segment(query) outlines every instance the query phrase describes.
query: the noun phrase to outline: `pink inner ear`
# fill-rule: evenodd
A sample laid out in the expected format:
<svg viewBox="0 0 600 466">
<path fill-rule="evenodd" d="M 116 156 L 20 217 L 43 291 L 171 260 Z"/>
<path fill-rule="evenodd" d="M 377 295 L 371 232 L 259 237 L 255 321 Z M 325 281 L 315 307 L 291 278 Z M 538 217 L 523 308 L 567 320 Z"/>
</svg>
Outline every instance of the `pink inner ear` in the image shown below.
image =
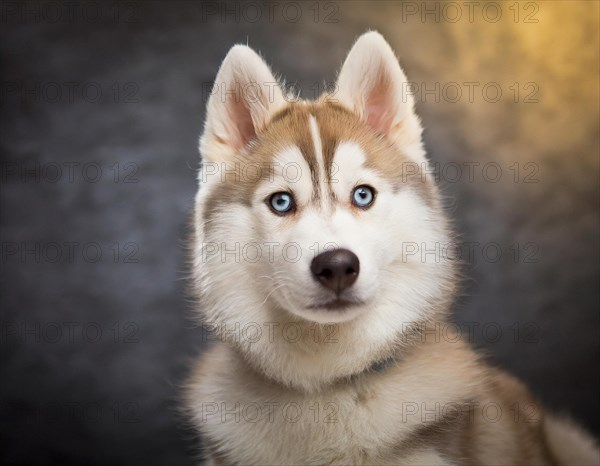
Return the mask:
<svg viewBox="0 0 600 466">
<path fill-rule="evenodd" d="M 391 94 L 392 90 L 388 80 L 381 76 L 380 79 L 370 91 L 365 103 L 365 115 L 367 124 L 381 133 L 387 135 L 390 131 L 394 116 L 392 109 L 393 105 L 393 97 Z"/>
<path fill-rule="evenodd" d="M 248 142 L 256 136 L 256 132 L 250 112 L 244 101 L 240 97 L 240 101 L 233 100 L 228 110 L 230 117 L 231 127 L 229 131 L 231 132 L 231 141 L 236 148 L 239 149 L 243 148 Z"/>
<path fill-rule="evenodd" d="M 385 103 L 367 103 L 365 111 L 366 113 L 367 124 L 379 132 L 386 135 L 389 131 L 392 123 L 389 112 L 388 112 Z"/>
</svg>

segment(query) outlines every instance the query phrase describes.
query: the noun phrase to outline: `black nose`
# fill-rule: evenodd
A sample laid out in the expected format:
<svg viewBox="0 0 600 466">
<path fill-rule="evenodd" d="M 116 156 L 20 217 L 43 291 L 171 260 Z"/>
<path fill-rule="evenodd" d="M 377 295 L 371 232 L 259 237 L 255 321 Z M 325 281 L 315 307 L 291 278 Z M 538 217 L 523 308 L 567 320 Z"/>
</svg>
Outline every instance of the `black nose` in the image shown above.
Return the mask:
<svg viewBox="0 0 600 466">
<path fill-rule="evenodd" d="M 323 285 L 338 294 L 342 291 L 350 287 L 357 279 L 359 272 L 359 258 L 352 252 L 345 249 L 337 249 L 324 252 L 314 258 L 311 264 L 311 271 L 316 279 Z"/>
</svg>

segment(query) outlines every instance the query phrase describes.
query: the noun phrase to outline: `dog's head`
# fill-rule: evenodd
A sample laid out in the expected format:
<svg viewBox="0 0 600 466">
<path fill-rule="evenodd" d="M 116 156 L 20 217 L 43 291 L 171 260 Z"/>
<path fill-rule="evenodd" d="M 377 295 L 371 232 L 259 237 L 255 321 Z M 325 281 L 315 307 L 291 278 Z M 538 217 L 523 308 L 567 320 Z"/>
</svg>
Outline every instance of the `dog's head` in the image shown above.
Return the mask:
<svg viewBox="0 0 600 466">
<path fill-rule="evenodd" d="M 335 322 L 339 327 L 338 349 L 362 352 L 353 356 L 360 368 L 392 346 L 407 325 L 431 319 L 448 300 L 453 283 L 451 266 L 435 251 L 448 241 L 446 224 L 421 143 L 421 126 L 407 88 L 407 80 L 389 44 L 376 32 L 366 33 L 357 40 L 343 65 L 334 91 L 311 103 L 286 97 L 265 62 L 247 46 L 235 46 L 224 59 L 208 104 L 205 128 L 201 141 L 202 165 L 195 217 L 196 239 L 194 271 L 205 319 L 228 332 L 290 322 L 306 327 Z M 270 350 L 254 340 L 246 344 L 238 339 L 238 346 L 263 358 Z M 268 368 L 278 356 L 257 364 Z"/>
</svg>

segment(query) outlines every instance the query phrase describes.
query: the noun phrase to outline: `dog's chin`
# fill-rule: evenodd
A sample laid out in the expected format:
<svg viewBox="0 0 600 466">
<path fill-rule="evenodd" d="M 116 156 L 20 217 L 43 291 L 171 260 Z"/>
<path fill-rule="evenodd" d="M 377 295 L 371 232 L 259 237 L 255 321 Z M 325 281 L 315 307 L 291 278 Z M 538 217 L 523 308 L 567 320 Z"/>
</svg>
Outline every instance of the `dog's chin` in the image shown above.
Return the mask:
<svg viewBox="0 0 600 466">
<path fill-rule="evenodd" d="M 331 300 L 315 303 L 308 306 L 300 307 L 291 307 L 287 311 L 308 321 L 323 324 L 340 323 L 349 322 L 365 311 L 365 303 L 361 301 L 340 299 L 333 299 Z"/>
</svg>

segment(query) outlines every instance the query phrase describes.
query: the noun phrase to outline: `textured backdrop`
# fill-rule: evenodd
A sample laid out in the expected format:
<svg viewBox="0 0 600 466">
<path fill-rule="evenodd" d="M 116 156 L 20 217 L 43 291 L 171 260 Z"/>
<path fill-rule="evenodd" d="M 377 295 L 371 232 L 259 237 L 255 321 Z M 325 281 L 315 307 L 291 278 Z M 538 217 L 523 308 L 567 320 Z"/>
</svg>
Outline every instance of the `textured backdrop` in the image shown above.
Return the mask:
<svg viewBox="0 0 600 466">
<path fill-rule="evenodd" d="M 199 443 L 178 411 L 180 389 L 190 361 L 202 348 L 201 333 L 190 322 L 191 305 L 185 294 L 185 248 L 198 164 L 197 144 L 210 85 L 227 50 L 235 43 L 248 43 L 308 99 L 332 80 L 355 37 L 369 28 L 381 31 L 394 47 L 408 76 L 425 128 L 425 142 L 440 175 L 449 210 L 468 252 L 464 292 L 456 306 L 455 320 L 473 332 L 474 343 L 486 347 L 491 360 L 523 378 L 546 404 L 572 415 L 600 435 L 599 318 L 598 3 L 585 1 L 500 3 L 368 2 L 189 3 L 185 2 L 3 2 L 0 9 L 1 108 L 0 234 L 1 238 L 0 415 L 0 464 L 192 464 Z"/>
</svg>

